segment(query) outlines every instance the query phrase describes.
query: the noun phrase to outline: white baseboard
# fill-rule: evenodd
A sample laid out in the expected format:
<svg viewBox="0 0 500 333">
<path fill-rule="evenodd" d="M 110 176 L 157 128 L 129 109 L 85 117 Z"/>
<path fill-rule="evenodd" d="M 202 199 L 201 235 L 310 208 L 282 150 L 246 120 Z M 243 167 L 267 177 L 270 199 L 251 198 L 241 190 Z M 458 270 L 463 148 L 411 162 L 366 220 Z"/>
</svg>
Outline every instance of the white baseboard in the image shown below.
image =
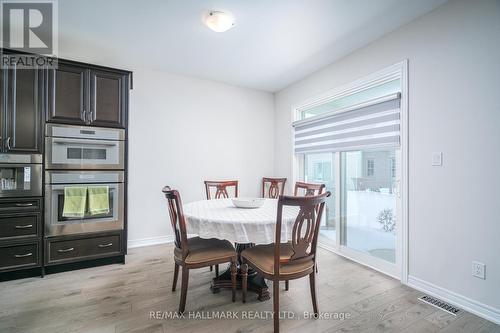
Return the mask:
<svg viewBox="0 0 500 333">
<path fill-rule="evenodd" d="M 461 295 L 441 287 L 435 285 L 410 275 L 408 278 L 408 285 L 413 288 L 435 297 L 439 298 L 460 308 L 497 324 L 500 324 L 500 310 Z"/>
<path fill-rule="evenodd" d="M 128 249 L 140 247 L 147 246 L 162 244 L 169 243 L 173 242 L 173 236 L 171 235 L 165 235 L 167 236 L 162 236 L 147 238 L 132 240 L 128 240 Z"/>
</svg>

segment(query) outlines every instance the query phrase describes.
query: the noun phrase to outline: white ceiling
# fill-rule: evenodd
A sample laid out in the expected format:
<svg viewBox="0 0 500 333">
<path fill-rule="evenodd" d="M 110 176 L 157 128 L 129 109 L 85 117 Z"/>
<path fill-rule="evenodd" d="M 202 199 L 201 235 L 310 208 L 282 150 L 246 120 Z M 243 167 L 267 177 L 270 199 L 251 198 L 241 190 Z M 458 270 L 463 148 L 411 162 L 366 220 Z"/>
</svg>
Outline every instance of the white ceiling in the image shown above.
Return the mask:
<svg viewBox="0 0 500 333">
<path fill-rule="evenodd" d="M 59 0 L 59 56 L 114 66 L 163 70 L 266 91 L 277 91 L 437 7 L 447 0 L 201 0 Z M 224 33 L 217 33 L 210 30 L 203 24 L 202 18 L 208 10 L 229 11 L 235 15 L 237 23 L 234 28 Z"/>
</svg>

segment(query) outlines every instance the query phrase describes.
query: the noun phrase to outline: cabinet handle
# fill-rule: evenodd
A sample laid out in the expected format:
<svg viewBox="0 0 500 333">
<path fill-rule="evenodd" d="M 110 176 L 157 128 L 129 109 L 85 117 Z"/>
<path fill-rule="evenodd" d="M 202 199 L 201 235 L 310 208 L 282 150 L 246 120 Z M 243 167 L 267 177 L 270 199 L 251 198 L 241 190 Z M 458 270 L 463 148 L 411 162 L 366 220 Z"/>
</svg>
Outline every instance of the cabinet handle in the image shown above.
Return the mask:
<svg viewBox="0 0 500 333">
<path fill-rule="evenodd" d="M 7 139 L 6 144 L 8 150 L 11 150 L 11 144 L 10 146 L 11 139 L 10 135 Z"/>
<path fill-rule="evenodd" d="M 31 224 L 27 225 L 21 225 L 23 226 L 19 225 L 17 225 L 16 224 L 15 229 L 27 229 L 33 227 L 33 225 Z"/>
<path fill-rule="evenodd" d="M 95 117 L 96 112 L 97 94 L 97 76 L 98 75 L 94 76 L 94 87 L 93 91 L 94 95 L 94 99 L 91 112 L 91 120 L 92 122 L 96 120 Z"/>
<path fill-rule="evenodd" d="M 110 243 L 106 244 L 99 244 L 98 247 L 100 248 L 104 248 L 109 247 L 113 245 L 113 243 Z"/>
<path fill-rule="evenodd" d="M 58 251 L 59 253 L 70 252 L 74 250 L 73 246 L 72 248 L 64 249 L 59 249 Z"/>
<path fill-rule="evenodd" d="M 29 207 L 33 206 L 33 203 L 16 203 L 15 205 L 18 207 Z"/>
<path fill-rule="evenodd" d="M 84 109 L 83 112 L 83 120 L 85 124 L 89 124 L 88 113 L 88 111 Z"/>
<path fill-rule="evenodd" d="M 28 257 L 33 255 L 33 253 L 29 252 L 31 253 L 22 254 L 18 254 L 14 255 L 15 258 L 19 258 Z"/>
</svg>

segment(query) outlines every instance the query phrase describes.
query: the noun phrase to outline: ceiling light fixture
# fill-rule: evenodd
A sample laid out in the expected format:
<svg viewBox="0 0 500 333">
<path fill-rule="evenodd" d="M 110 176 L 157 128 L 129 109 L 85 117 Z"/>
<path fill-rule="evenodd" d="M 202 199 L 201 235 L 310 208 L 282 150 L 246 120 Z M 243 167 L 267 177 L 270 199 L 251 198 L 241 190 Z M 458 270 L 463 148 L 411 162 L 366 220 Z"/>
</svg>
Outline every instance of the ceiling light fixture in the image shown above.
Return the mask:
<svg viewBox="0 0 500 333">
<path fill-rule="evenodd" d="M 232 28 L 235 24 L 235 20 L 234 16 L 228 13 L 219 11 L 210 11 L 205 18 L 205 23 L 208 27 L 214 31 L 219 32 L 224 32 Z"/>
</svg>

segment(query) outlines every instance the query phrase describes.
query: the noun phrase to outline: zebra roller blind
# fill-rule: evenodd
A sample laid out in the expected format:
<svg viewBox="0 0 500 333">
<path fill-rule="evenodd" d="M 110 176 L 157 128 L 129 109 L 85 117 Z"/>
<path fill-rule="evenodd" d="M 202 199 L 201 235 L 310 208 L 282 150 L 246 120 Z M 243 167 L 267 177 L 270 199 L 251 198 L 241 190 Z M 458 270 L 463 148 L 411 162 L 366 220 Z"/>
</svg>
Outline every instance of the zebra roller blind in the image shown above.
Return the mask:
<svg viewBox="0 0 500 333">
<path fill-rule="evenodd" d="M 396 93 L 373 100 L 344 109 L 312 118 L 297 121 L 293 123 L 294 131 L 294 144 L 296 153 L 303 153 L 329 151 L 344 151 L 375 147 L 398 147 L 400 143 L 400 93 Z"/>
</svg>

